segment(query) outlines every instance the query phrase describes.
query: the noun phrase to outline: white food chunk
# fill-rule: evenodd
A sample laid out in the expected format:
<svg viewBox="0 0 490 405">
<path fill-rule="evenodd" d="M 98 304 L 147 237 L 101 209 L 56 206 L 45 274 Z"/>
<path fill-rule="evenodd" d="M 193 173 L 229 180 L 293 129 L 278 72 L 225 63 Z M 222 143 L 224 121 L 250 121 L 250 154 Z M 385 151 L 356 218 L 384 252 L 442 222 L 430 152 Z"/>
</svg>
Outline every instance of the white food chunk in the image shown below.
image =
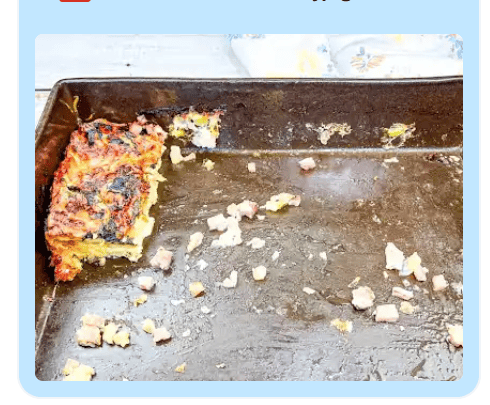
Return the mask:
<svg viewBox="0 0 490 405">
<path fill-rule="evenodd" d="M 173 256 L 172 252 L 168 251 L 164 248 L 160 247 L 154 257 L 151 259 L 150 264 L 152 267 L 156 267 L 161 269 L 164 270 L 168 270 L 170 266 L 172 259 Z"/>
<path fill-rule="evenodd" d="M 253 276 L 254 280 L 259 281 L 261 281 L 265 279 L 267 273 L 267 269 L 263 266 L 259 266 L 259 267 L 253 269 Z"/>
</svg>

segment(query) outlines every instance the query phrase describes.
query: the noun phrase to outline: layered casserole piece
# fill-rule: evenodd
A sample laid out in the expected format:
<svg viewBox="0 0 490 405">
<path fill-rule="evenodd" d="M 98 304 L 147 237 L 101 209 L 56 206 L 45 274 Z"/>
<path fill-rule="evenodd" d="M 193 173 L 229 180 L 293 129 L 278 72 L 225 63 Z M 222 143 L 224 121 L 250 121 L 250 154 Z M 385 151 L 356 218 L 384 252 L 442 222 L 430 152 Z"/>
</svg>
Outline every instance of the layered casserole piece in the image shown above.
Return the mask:
<svg viewBox="0 0 490 405">
<path fill-rule="evenodd" d="M 66 150 L 66 156 L 55 174 L 51 194 L 51 203 L 46 229 L 46 240 L 52 254 L 51 263 L 55 268 L 55 279 L 65 281 L 72 280 L 82 270 L 82 261 L 103 262 L 110 257 L 125 257 L 132 261 L 136 261 L 141 257 L 143 239 L 151 233 L 155 220 L 149 216 L 149 210 L 156 201 L 158 184 L 165 179 L 158 173 L 161 163 L 161 157 L 166 148 L 164 144 L 167 134 L 160 126 L 148 122 L 142 115 L 133 124 L 114 124 L 102 119 L 83 124 L 71 134 L 70 142 Z"/>
</svg>

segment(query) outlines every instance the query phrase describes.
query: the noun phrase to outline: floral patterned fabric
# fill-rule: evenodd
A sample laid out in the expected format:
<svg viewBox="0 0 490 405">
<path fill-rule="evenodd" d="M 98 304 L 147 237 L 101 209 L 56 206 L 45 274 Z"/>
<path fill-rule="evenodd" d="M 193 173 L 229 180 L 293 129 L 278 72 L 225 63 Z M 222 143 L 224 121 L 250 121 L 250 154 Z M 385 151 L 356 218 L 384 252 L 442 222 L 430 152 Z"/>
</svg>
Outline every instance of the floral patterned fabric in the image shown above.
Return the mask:
<svg viewBox="0 0 490 405">
<path fill-rule="evenodd" d="M 230 43 L 232 57 L 250 77 L 307 77 L 346 78 L 409 78 L 463 75 L 463 40 L 458 34 L 396 34 L 362 35 L 326 34 L 228 34 L 227 38 Z"/>
</svg>

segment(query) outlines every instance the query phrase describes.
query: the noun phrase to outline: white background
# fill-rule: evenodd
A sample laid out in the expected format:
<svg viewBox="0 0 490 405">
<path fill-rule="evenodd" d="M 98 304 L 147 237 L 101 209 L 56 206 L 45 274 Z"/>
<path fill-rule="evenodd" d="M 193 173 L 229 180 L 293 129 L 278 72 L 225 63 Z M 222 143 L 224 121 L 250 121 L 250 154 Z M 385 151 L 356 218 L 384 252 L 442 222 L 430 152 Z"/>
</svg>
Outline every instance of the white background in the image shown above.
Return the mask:
<svg viewBox="0 0 490 405">
<path fill-rule="evenodd" d="M 2 250 L 2 260 L 3 284 L 0 299 L 2 306 L 0 329 L 0 367 L 1 397 L 4 403 L 34 403 L 45 404 L 64 400 L 57 398 L 35 398 L 25 392 L 21 386 L 18 377 L 18 276 L 18 136 L 17 140 L 4 149 L 0 161 L 1 185 L 0 234 Z M 481 325 L 480 338 L 481 367 L 479 384 L 473 392 L 465 397 L 440 399 L 431 398 L 421 399 L 401 398 L 339 399 L 343 405 L 356 404 L 403 403 L 431 404 L 442 402 L 446 404 L 467 403 L 479 404 L 488 403 L 490 391 L 490 353 L 488 340 L 490 320 L 488 314 L 490 299 L 487 291 L 490 286 L 489 259 L 485 253 L 490 241 L 490 215 L 486 209 L 489 202 L 489 181 L 485 174 L 490 173 L 490 160 L 486 156 L 486 152 L 490 152 L 490 140 L 487 133 L 481 133 L 480 138 L 481 146 L 480 150 L 481 220 L 481 275 L 480 290 L 484 293 L 481 297 L 480 312 Z M 3 139 L 14 139 L 13 134 L 18 135 L 18 32 L 18 2 L 0 1 L 0 14 L 1 18 L 0 31 L 2 40 L 0 45 L 2 65 L 0 77 L 0 115 Z M 490 54 L 485 51 L 481 53 L 480 81 L 481 105 L 480 114 L 486 117 L 490 107 L 490 99 L 488 91 L 490 84 L 488 72 L 490 68 Z M 252 401 L 257 404 L 274 402 L 283 405 L 296 404 L 304 399 L 225 399 L 169 399 L 180 403 L 221 404 L 233 402 L 233 404 L 244 404 Z M 481 35 L 480 50 L 488 49 L 490 45 L 490 1 L 481 1 Z M 89 402 L 94 405 L 116 401 L 120 404 L 135 404 L 136 399 L 76 399 L 67 400 L 72 403 Z M 336 399 L 310 399 L 308 403 L 325 403 Z M 156 402 L 169 401 L 164 399 L 144 399 L 144 401 Z M 20 322 L 32 322 L 31 318 Z"/>
</svg>

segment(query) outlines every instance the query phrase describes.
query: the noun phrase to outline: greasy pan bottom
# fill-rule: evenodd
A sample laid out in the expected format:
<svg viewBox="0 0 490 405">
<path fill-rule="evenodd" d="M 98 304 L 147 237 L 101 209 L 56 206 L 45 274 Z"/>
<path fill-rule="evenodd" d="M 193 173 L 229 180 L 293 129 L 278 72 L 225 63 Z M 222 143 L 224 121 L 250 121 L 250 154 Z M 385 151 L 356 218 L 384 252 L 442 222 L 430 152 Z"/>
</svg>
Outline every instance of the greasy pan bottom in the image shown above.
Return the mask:
<svg viewBox="0 0 490 405">
<path fill-rule="evenodd" d="M 60 380 L 62 367 L 69 357 L 96 368 L 95 380 L 453 380 L 463 375 L 463 350 L 450 350 L 446 340 L 446 323 L 463 323 L 463 300 L 451 289 L 433 294 L 430 281 L 420 283 L 409 277 L 410 284 L 421 287 L 411 302 L 416 308 L 415 315 L 404 315 L 394 324 L 375 323 L 372 315 L 374 307 L 360 313 L 352 308 L 350 283 L 357 277 L 375 292 L 376 304 L 395 303 L 399 309 L 400 299 L 391 296 L 391 287 L 403 285 L 396 271 L 388 271 L 388 280 L 383 277 L 386 242 L 392 242 L 408 256 L 417 251 L 430 277 L 442 273 L 450 283 L 463 281 L 463 193 L 462 154 L 459 162 L 444 163 L 425 160 L 429 153 L 367 152 L 360 154 L 337 152 L 313 154 L 264 154 L 259 157 L 246 154 L 199 154 L 197 161 L 174 167 L 166 161 L 160 171 L 169 181 L 159 186 L 159 200 L 150 213 L 157 219 L 153 234 L 145 240 L 143 257 L 135 265 L 126 260 L 108 260 L 103 268 L 87 264 L 75 281 L 55 286 L 48 281 L 37 287 L 40 304 L 37 328 L 36 376 L 42 380 Z M 276 213 L 267 213 L 264 221 L 243 219 L 240 224 L 244 244 L 232 248 L 216 249 L 209 247 L 218 234 L 207 231 L 206 218 L 225 212 L 227 205 L 249 199 L 263 206 L 270 196 L 281 191 L 302 195 L 301 205 Z M 105 344 L 99 348 L 83 348 L 76 345 L 75 334 L 80 325 L 80 317 L 87 312 L 123 322 L 130 331 L 131 343 L 126 349 Z M 144 318 L 152 318 L 172 332 L 173 338 L 168 344 L 156 346 L 140 326 Z M 152 270 L 148 262 L 161 245 L 175 253 L 171 272 Z M 152 275 L 157 282 L 146 303 L 137 308 L 131 302 L 141 294 L 136 282 L 139 275 Z M 204 244 L 185 258 L 189 235 L 198 231 L 205 233 Z M 297 160 L 311 155 L 317 160 L 317 168 L 307 175 L 299 170 Z M 329 324 L 335 317 L 353 321 L 353 332 L 343 334 Z M 191 298 L 187 285 L 199 280 L 207 287 L 204 297 Z M 233 270 L 238 270 L 238 284 L 233 290 L 218 286 Z M 251 269 L 260 265 L 267 266 L 268 272 L 265 282 L 254 282 Z M 266 240 L 265 248 L 254 250 L 245 244 L 255 236 Z M 200 165 L 204 156 L 217 162 L 214 171 L 208 172 Z M 247 162 L 257 162 L 257 174 L 247 173 Z M 188 365 L 184 374 L 175 373 L 175 367 L 184 362 Z M 384 163 L 384 159 L 397 155 L 399 163 Z M 302 291 L 305 286 L 318 292 L 310 296 Z M 201 259 L 209 264 L 203 271 L 198 263 Z M 281 254 L 275 263 L 271 257 L 276 250 Z M 202 305 L 212 310 L 208 315 L 201 311 Z M 44 263 L 47 259 L 39 253 L 36 260 Z M 182 299 L 184 303 L 173 305 L 170 301 Z M 327 252 L 327 262 L 318 255 Z M 189 338 L 181 335 L 190 329 Z"/>
</svg>

